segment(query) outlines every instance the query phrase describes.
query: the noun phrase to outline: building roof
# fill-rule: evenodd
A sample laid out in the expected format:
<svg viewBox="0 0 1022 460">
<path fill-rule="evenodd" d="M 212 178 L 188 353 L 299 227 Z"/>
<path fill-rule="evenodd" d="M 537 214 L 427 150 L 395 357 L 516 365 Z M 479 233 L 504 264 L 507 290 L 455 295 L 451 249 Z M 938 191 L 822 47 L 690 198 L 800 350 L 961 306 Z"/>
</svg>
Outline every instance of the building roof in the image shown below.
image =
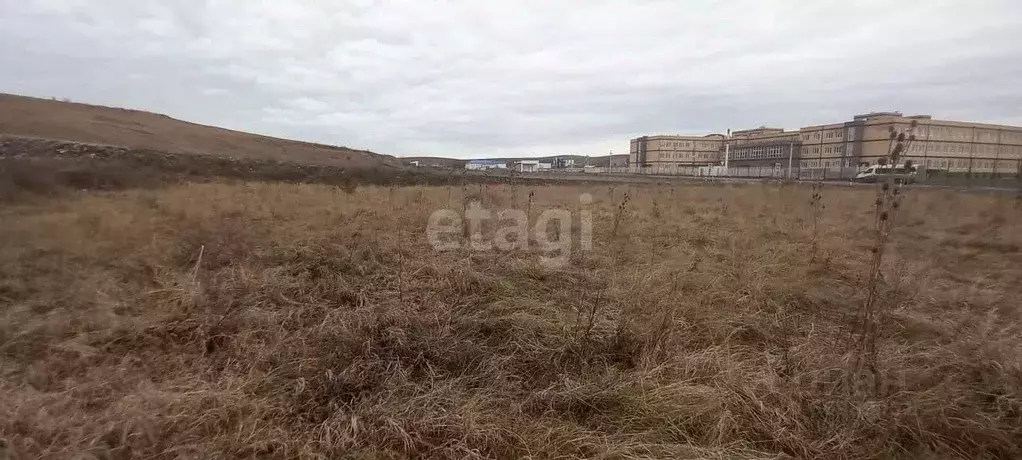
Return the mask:
<svg viewBox="0 0 1022 460">
<path fill-rule="evenodd" d="M 643 136 L 631 140 L 656 140 L 660 139 L 677 140 L 705 140 L 706 138 L 717 137 L 723 138 L 724 134 L 715 134 L 699 135 L 657 135 Z"/>
<path fill-rule="evenodd" d="M 775 134 L 784 133 L 784 128 L 770 128 L 765 126 L 761 126 L 756 128 L 732 131 L 732 135 L 739 135 L 762 134 Z"/>
<path fill-rule="evenodd" d="M 854 116 L 852 120 L 868 119 L 878 117 L 901 117 L 904 115 L 900 112 L 896 111 L 883 111 L 879 112 L 871 112 L 864 114 L 859 114 Z"/>
</svg>

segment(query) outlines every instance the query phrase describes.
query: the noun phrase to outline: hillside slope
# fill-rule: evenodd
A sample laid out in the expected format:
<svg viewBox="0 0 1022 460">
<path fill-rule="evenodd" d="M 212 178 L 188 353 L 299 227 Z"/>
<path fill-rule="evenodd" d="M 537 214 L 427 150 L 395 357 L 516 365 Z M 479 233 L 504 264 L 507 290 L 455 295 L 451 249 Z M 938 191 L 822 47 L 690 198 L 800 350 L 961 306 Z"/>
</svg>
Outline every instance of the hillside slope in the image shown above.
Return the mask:
<svg viewBox="0 0 1022 460">
<path fill-rule="evenodd" d="M 0 93 L 0 134 L 64 140 L 188 154 L 209 154 L 237 159 L 271 160 L 356 168 L 390 167 L 400 165 L 396 158 L 367 151 L 269 137 L 187 122 L 156 113 L 43 99 Z"/>
</svg>

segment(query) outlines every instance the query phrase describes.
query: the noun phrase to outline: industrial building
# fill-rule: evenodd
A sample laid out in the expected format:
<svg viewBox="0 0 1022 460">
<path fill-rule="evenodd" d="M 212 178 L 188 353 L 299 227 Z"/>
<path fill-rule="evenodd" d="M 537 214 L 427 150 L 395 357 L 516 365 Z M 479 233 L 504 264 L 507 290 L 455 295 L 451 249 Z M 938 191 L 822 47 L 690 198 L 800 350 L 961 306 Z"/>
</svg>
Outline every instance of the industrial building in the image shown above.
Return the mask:
<svg viewBox="0 0 1022 460">
<path fill-rule="evenodd" d="M 935 119 L 928 115 L 905 116 L 899 112 L 874 112 L 854 116 L 849 121 L 803 127 L 796 131 L 763 127 L 732 132 L 730 136 L 718 134 L 703 136 L 644 136 L 631 141 L 629 167 L 632 172 L 669 173 L 672 168 L 678 169 L 696 165 L 724 165 L 726 155 L 729 169 L 747 167 L 806 170 L 818 171 L 822 177 L 843 177 L 857 169 L 871 165 L 887 155 L 890 144 L 890 129 L 905 130 L 915 121 L 916 140 L 902 157 L 928 170 L 955 173 L 1016 174 L 1022 172 L 1022 127 Z"/>
</svg>

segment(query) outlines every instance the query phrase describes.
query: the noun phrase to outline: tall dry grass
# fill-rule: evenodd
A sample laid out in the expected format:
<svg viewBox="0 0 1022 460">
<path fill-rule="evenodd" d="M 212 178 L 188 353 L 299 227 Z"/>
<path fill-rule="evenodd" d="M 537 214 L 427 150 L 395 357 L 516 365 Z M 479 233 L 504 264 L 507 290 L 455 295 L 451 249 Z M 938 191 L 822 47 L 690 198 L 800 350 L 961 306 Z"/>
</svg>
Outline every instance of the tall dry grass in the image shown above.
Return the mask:
<svg viewBox="0 0 1022 460">
<path fill-rule="evenodd" d="M 824 208 L 811 208 L 812 188 L 796 186 L 540 187 L 517 185 L 416 188 L 359 187 L 353 194 L 330 186 L 253 183 L 185 185 L 168 189 L 91 194 L 0 207 L 0 430 L 15 458 L 824 458 L 1016 458 L 1022 455 L 1022 338 L 1019 319 L 1022 219 L 1011 198 L 915 190 L 905 197 L 889 242 L 877 295 L 886 313 L 879 320 L 877 364 L 886 380 L 880 392 L 842 389 L 846 350 L 871 264 L 874 191 L 827 187 Z M 583 191 L 594 196 L 594 250 L 559 268 L 546 268 L 529 252 L 433 252 L 423 233 L 430 212 L 476 199 L 492 209 L 528 206 L 533 217 L 554 206 L 577 211 Z"/>
</svg>

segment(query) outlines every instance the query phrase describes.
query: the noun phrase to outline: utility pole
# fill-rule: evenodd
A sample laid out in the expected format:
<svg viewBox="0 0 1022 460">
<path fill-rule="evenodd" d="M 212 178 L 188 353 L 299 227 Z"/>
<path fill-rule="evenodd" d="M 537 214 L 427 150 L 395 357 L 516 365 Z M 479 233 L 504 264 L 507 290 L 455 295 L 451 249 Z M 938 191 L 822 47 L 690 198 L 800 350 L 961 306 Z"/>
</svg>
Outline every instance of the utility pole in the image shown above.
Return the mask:
<svg viewBox="0 0 1022 460">
<path fill-rule="evenodd" d="M 792 163 L 794 148 L 794 140 L 791 140 L 789 147 L 788 164 L 787 173 L 787 177 L 790 181 L 791 177 L 792 167 Z"/>
<path fill-rule="evenodd" d="M 976 143 L 976 129 L 974 126 L 971 131 L 970 152 L 967 180 L 967 186 L 971 186 L 973 171 L 973 163 L 974 151 L 976 148 L 975 141 Z"/>
<path fill-rule="evenodd" d="M 999 128 L 997 131 L 997 143 L 994 147 L 995 149 L 995 159 L 991 175 L 991 180 L 993 181 L 996 179 L 997 169 L 999 162 L 999 158 L 1001 142 L 1001 131 Z"/>
<path fill-rule="evenodd" d="M 824 149 L 823 145 L 825 137 L 825 131 L 821 127 L 819 133 L 820 139 L 818 145 L 818 151 L 819 151 L 817 163 L 817 171 L 823 166 L 823 155 Z M 825 179 L 825 174 L 826 170 L 824 168 L 822 174 Z M 813 175 L 813 179 L 816 180 L 816 176 L 814 171 Z"/>
<path fill-rule="evenodd" d="M 924 174 L 925 172 L 924 180 L 928 181 L 930 177 L 928 157 L 929 144 L 930 144 L 929 140 L 930 136 L 931 127 L 927 126 L 926 128 L 925 139 L 923 145 L 924 155 L 923 166 Z"/>
<path fill-rule="evenodd" d="M 729 127 L 726 132 L 725 143 L 725 154 L 724 161 L 725 175 L 729 174 L 728 173 L 729 163 L 729 151 L 731 134 L 731 130 Z"/>
</svg>

